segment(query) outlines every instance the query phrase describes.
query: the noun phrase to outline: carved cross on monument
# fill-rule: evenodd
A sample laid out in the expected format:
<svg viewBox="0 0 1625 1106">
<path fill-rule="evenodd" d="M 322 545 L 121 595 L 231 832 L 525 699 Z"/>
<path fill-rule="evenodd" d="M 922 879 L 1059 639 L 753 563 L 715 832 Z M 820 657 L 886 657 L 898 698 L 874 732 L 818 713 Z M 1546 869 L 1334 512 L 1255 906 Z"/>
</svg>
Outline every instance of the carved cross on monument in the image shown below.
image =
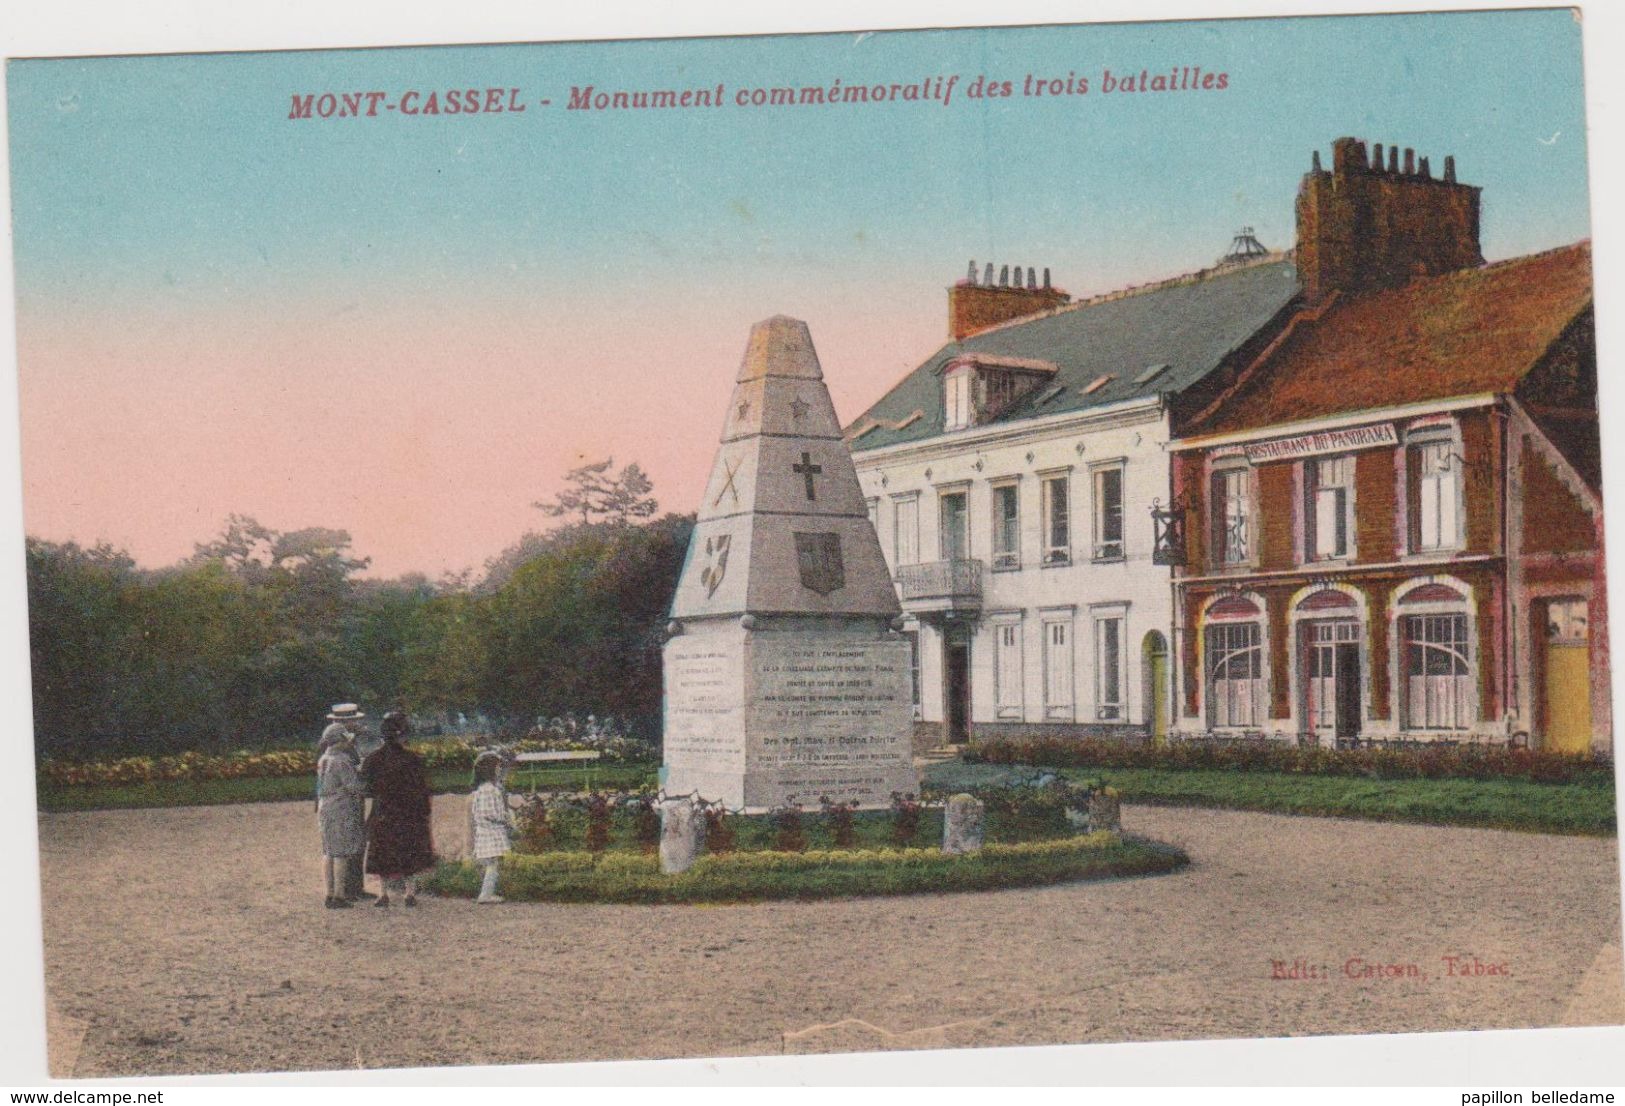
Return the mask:
<svg viewBox="0 0 1625 1106">
<path fill-rule="evenodd" d="M 813 464 L 809 452 L 803 451 L 801 457 L 801 463 L 793 464 L 792 471 L 804 477 L 806 498 L 810 501 L 816 500 L 814 481 L 814 476 L 823 472 L 822 466 Z"/>
</svg>

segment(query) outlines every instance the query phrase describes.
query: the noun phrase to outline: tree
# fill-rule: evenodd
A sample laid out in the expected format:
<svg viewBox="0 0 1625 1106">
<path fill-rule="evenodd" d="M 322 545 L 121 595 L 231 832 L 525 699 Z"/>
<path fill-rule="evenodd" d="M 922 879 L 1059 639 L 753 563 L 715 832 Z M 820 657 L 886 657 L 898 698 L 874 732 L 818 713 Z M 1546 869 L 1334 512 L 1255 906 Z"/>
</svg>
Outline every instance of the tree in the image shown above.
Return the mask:
<svg viewBox="0 0 1625 1106">
<path fill-rule="evenodd" d="M 103 543 L 86 549 L 73 542 L 59 544 L 29 537 L 26 541 L 28 615 L 37 752 L 45 755 L 75 753 L 102 747 L 120 737 L 123 708 L 130 692 L 129 672 L 138 625 L 133 603 L 138 583 L 134 562 L 126 553 Z"/>
<path fill-rule="evenodd" d="M 253 517 L 234 513 L 229 515 L 221 534 L 210 542 L 194 544 L 194 554 L 187 563 L 194 565 L 216 562 L 223 564 L 235 575 L 262 581 L 271 564 L 279 534 L 259 524 Z"/>
<path fill-rule="evenodd" d="M 509 717 L 521 718 L 566 713 L 612 715 L 656 726 L 661 706 L 661 634 L 693 526 L 693 516 L 667 516 L 643 525 L 571 527 L 561 539 L 519 568 L 505 585 L 482 600 L 482 637 L 488 666 L 482 689 L 485 705 Z"/>
<path fill-rule="evenodd" d="M 598 520 L 621 526 L 632 520 L 652 517 L 658 508 L 658 502 L 650 495 L 652 484 L 636 463 L 631 463 L 612 476 L 613 457 L 602 461 L 581 466 L 566 473 L 565 480 L 568 486 L 550 502 L 537 502 L 532 504 L 550 516 L 559 517 L 579 515 L 580 523 L 586 525 Z"/>
</svg>

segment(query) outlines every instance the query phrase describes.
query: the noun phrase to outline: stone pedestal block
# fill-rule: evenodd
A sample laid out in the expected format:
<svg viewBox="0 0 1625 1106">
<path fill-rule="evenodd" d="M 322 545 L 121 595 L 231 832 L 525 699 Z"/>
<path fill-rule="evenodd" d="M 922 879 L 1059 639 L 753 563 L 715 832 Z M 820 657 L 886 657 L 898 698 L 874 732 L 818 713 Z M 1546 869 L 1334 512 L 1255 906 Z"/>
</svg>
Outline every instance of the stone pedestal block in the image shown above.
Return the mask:
<svg viewBox="0 0 1625 1106">
<path fill-rule="evenodd" d="M 668 874 L 681 873 L 691 867 L 704 850 L 707 823 L 702 811 L 687 798 L 666 800 L 660 804 L 661 832 L 659 851 L 662 872 Z"/>
<path fill-rule="evenodd" d="M 953 796 L 947 801 L 944 819 L 944 833 L 942 849 L 944 853 L 958 855 L 973 853 L 981 850 L 984 840 L 984 826 L 985 812 L 983 803 L 971 795 L 962 793 Z"/>
<path fill-rule="evenodd" d="M 1109 794 L 1104 791 L 1096 791 L 1089 799 L 1089 811 L 1090 831 L 1095 832 L 1102 831 L 1121 832 L 1120 799 L 1116 794 Z"/>
</svg>

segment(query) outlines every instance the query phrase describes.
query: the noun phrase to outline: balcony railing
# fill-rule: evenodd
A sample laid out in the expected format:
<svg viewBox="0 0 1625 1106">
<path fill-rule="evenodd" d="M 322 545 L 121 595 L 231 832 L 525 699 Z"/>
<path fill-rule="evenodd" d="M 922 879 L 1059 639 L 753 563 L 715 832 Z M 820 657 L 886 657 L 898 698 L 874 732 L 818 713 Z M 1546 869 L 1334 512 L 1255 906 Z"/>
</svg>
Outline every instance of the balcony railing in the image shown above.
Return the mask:
<svg viewBox="0 0 1625 1106">
<path fill-rule="evenodd" d="M 899 566 L 896 577 L 900 598 L 906 604 L 929 608 L 948 609 L 980 608 L 982 596 L 983 561 L 975 559 L 953 559 L 942 561 Z"/>
</svg>

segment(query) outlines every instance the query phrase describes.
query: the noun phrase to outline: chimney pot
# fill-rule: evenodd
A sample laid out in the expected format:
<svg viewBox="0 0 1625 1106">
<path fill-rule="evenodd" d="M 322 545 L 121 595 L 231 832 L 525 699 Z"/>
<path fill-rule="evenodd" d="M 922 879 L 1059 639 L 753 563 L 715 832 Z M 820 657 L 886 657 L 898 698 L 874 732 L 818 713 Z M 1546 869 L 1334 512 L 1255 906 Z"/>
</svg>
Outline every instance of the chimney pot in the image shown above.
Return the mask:
<svg viewBox="0 0 1625 1106">
<path fill-rule="evenodd" d="M 1352 137 L 1341 137 L 1333 142 L 1333 173 L 1341 175 L 1357 170 L 1364 170 L 1367 166 L 1367 151 L 1364 142 Z"/>
<path fill-rule="evenodd" d="M 1319 150 L 1318 148 L 1312 151 L 1312 171 L 1318 173 L 1323 171 Z"/>
<path fill-rule="evenodd" d="M 1373 159 L 1375 167 L 1379 170 L 1383 167 L 1384 161 L 1384 144 L 1380 143 L 1373 143 Z"/>
<path fill-rule="evenodd" d="M 977 276 L 976 262 L 972 258 L 969 263 L 966 277 L 967 283 L 975 284 Z"/>
<path fill-rule="evenodd" d="M 994 277 L 994 263 L 987 262 L 984 280 L 979 283 L 974 279 L 956 282 L 948 288 L 948 328 L 950 337 L 956 341 L 1020 318 L 1051 310 L 1071 302 L 1071 296 L 1051 284 L 1050 269 L 1044 269 L 1044 285 L 1040 289 L 1036 267 L 1009 264 L 1002 266 L 996 283 Z"/>
<path fill-rule="evenodd" d="M 1332 291 L 1355 293 L 1400 285 L 1420 274 L 1429 276 L 1481 265 L 1479 188 L 1458 184 L 1453 156 L 1445 156 L 1442 180 L 1435 184 L 1430 160 L 1405 147 L 1402 169 L 1399 145 L 1375 144 L 1375 159 L 1368 173 L 1358 173 L 1364 146 L 1354 138 L 1339 138 L 1333 145 L 1333 176 L 1306 174 L 1300 184 L 1297 206 L 1297 261 L 1308 299 L 1316 302 Z"/>
</svg>

